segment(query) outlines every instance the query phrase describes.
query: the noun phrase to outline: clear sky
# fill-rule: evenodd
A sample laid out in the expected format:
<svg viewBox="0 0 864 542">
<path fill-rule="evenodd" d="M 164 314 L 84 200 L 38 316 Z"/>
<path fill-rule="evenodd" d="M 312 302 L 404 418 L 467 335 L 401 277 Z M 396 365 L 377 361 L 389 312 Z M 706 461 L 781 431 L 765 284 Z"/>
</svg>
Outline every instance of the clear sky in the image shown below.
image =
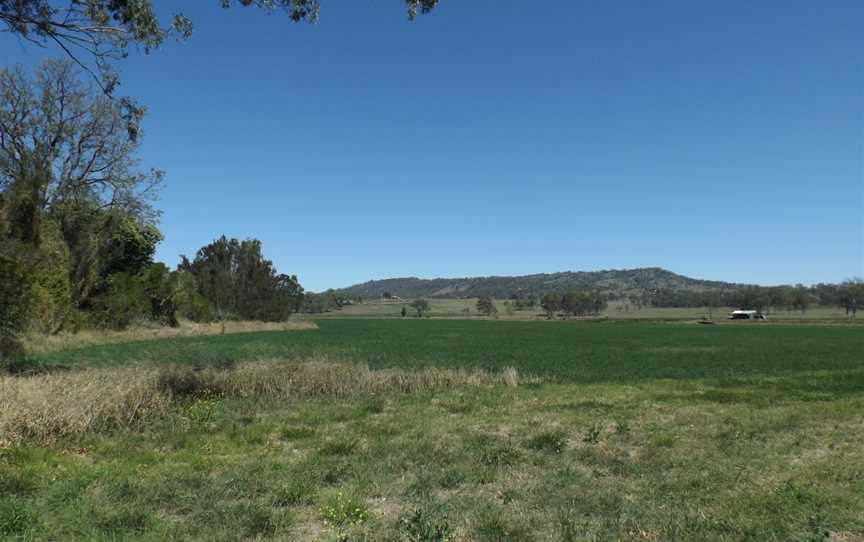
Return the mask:
<svg viewBox="0 0 864 542">
<path fill-rule="evenodd" d="M 220 235 L 259 238 L 280 271 L 298 275 L 306 289 L 321 290 L 376 278 L 497 275 L 657 266 L 695 277 L 766 284 L 829 281 L 864 275 L 864 105 L 864 3 L 859 0 L 750 2 L 442 0 L 438 10 L 409 24 L 398 0 L 323 0 L 319 25 L 292 24 L 285 15 L 240 8 L 222 10 L 218 0 L 177 3 L 196 25 L 192 40 L 122 61 L 123 91 L 149 106 L 142 163 L 168 172 L 159 204 L 165 238 L 156 257 L 171 264 Z M 0 34 L 0 63 L 34 63 L 42 53 Z M 156 2 L 168 16 L 175 4 Z"/>
</svg>

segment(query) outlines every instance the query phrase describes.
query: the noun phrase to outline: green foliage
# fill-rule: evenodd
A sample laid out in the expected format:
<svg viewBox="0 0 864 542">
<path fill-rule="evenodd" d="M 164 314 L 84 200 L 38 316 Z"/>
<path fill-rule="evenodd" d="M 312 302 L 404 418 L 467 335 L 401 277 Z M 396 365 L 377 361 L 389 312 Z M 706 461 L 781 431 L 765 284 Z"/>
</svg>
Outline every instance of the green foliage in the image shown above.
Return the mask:
<svg viewBox="0 0 864 542">
<path fill-rule="evenodd" d="M 106 293 L 98 299 L 98 308 L 97 317 L 103 325 L 116 329 L 125 329 L 134 323 L 147 321 L 170 326 L 178 326 L 177 313 L 178 299 L 183 297 L 180 293 L 180 277 L 178 272 L 171 272 L 162 262 L 148 266 L 135 275 L 125 272 L 114 273 L 107 280 L 108 288 Z"/>
<path fill-rule="evenodd" d="M 41 224 L 40 247 L 12 239 L 0 239 L 0 334 L 8 334 L 28 330 L 50 333 L 54 333 L 62 329 L 69 319 L 72 309 L 70 299 L 68 271 L 68 254 L 53 223 L 48 222 Z"/>
<path fill-rule="evenodd" d="M 1 273 L 10 277 L 2 296 L 10 301 L 0 312 L 0 327 L 49 333 L 78 328 L 85 319 L 81 311 L 91 311 L 98 306 L 102 311 L 91 320 L 122 328 L 145 311 L 138 305 L 162 294 L 153 282 L 137 286 L 136 277 L 152 263 L 152 256 L 161 235 L 152 223 L 151 198 L 162 172 L 137 172 L 137 141 L 130 141 L 123 125 L 121 106 L 81 82 L 81 69 L 74 62 L 49 60 L 29 74 L 22 68 L 0 69 L 0 138 L 3 142 L 0 173 L 0 231 Z M 39 2 L 0 3 L 0 23 L 5 15 L 23 10 L 27 13 Z M 170 310 L 162 310 L 160 319 L 169 321 Z M 112 293 L 120 293 L 120 299 L 110 299 Z M 41 28 L 32 30 L 38 34 L 48 30 Z M 130 299 L 137 292 L 143 299 Z"/>
<path fill-rule="evenodd" d="M 176 314 L 177 309 L 178 273 L 172 272 L 163 263 L 155 263 L 144 269 L 140 274 L 145 296 L 149 302 L 149 318 L 153 321 L 173 327 L 178 325 Z"/>
<path fill-rule="evenodd" d="M 0 239 L 0 336 L 6 336 L 22 331 L 26 324 L 29 308 L 33 278 L 25 264 L 25 259 L 20 257 L 18 250 L 18 243 L 10 242 Z"/>
<path fill-rule="evenodd" d="M 45 221 L 43 225 L 42 241 L 39 248 L 31 249 L 30 270 L 32 285 L 29 320 L 29 328 L 39 332 L 51 334 L 60 331 L 66 323 L 72 310 L 70 291 L 68 250 L 60 237 L 59 227 L 52 221 Z"/>
<path fill-rule="evenodd" d="M 303 290 L 296 277 L 277 273 L 271 261 L 264 259 L 260 241 L 253 239 L 242 241 L 222 237 L 200 249 L 192 262 L 184 256 L 178 270 L 193 276 L 199 295 L 211 304 L 219 318 L 238 318 L 250 320 L 275 321 L 285 320 L 293 313 L 298 311 L 304 301 Z"/>
<path fill-rule="evenodd" d="M 560 308 L 566 313 L 575 316 L 583 316 L 591 314 L 595 315 L 599 314 L 606 308 L 607 304 L 605 299 L 599 291 L 577 291 L 566 293 L 561 297 Z"/>
<path fill-rule="evenodd" d="M 122 273 L 117 273 L 108 278 L 108 292 L 100 300 L 99 306 L 101 310 L 97 314 L 97 319 L 102 325 L 115 329 L 124 329 L 136 322 L 145 320 L 149 309 L 142 280 L 139 276 Z"/>
<path fill-rule="evenodd" d="M 186 271 L 176 271 L 174 276 L 175 292 L 174 298 L 178 313 L 184 317 L 192 321 L 205 323 L 216 321 L 216 314 L 211 304 L 199 293 L 196 279 L 192 274 Z"/>
<path fill-rule="evenodd" d="M 105 231 L 100 260 L 100 275 L 105 277 L 118 273 L 137 273 L 152 263 L 157 244 L 162 240 L 162 235 L 156 227 L 150 224 L 140 222 L 128 214 L 116 213 L 105 218 Z"/>
<path fill-rule="evenodd" d="M 596 315 L 600 314 L 607 306 L 606 298 L 598 290 L 590 291 L 581 290 L 579 291 L 574 291 L 563 294 L 551 293 L 544 295 L 541 301 L 541 306 L 546 313 L 547 317 L 551 319 L 561 310 L 565 315 L 577 316 Z"/>
</svg>

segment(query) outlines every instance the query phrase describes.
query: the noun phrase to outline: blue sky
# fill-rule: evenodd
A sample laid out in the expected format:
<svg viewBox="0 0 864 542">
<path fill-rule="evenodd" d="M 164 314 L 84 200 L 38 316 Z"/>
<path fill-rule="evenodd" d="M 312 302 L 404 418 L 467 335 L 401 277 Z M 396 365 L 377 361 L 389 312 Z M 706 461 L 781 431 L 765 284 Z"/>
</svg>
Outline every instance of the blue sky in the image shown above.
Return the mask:
<svg viewBox="0 0 864 542">
<path fill-rule="evenodd" d="M 196 23 L 192 40 L 122 62 L 123 90 L 148 106 L 142 163 L 168 171 L 159 205 L 165 237 L 156 257 L 171 264 L 219 235 L 259 238 L 281 272 L 296 273 L 308 289 L 321 290 L 376 278 L 492 275 L 655 266 L 696 277 L 767 284 L 830 281 L 864 275 L 864 134 L 864 3 L 853 1 L 696 2 L 443 0 L 436 11 L 409 24 L 399 2 L 324 0 L 318 25 L 292 25 L 285 15 L 240 8 L 223 10 L 215 0 L 183 3 L 183 11 Z M 0 35 L 0 63 L 35 63 L 42 54 Z M 174 8 L 161 1 L 166 16 Z"/>
</svg>

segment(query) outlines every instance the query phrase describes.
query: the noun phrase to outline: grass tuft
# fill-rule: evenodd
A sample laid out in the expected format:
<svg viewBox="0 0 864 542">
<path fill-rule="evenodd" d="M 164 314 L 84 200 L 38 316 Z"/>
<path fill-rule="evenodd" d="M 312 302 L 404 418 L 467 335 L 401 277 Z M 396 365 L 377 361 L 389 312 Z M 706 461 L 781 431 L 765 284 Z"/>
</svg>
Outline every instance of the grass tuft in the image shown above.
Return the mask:
<svg viewBox="0 0 864 542">
<path fill-rule="evenodd" d="M 567 434 L 563 431 L 558 430 L 556 431 L 549 431 L 540 433 L 527 441 L 526 446 L 530 449 L 558 454 L 562 453 L 567 448 L 568 439 Z"/>
</svg>

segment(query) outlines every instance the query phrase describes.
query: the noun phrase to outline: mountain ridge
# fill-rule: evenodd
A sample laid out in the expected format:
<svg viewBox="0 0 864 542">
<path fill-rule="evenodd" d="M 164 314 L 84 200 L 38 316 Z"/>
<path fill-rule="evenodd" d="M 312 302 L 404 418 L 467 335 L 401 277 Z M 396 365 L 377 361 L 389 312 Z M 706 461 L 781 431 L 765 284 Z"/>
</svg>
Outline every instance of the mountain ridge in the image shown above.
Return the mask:
<svg viewBox="0 0 864 542">
<path fill-rule="evenodd" d="M 489 296 L 500 298 L 539 296 L 552 292 L 563 293 L 573 290 L 586 289 L 598 290 L 616 297 L 642 292 L 657 290 L 682 290 L 697 291 L 737 289 L 750 285 L 720 281 L 698 279 L 675 273 L 659 267 L 646 267 L 629 269 L 613 269 L 594 271 L 563 271 L 551 273 L 540 273 L 527 275 L 421 279 L 416 277 L 403 277 L 373 280 L 334 290 L 340 294 L 351 297 L 373 298 L 381 297 L 386 293 L 406 298 L 429 297 L 447 298 Z"/>
</svg>

